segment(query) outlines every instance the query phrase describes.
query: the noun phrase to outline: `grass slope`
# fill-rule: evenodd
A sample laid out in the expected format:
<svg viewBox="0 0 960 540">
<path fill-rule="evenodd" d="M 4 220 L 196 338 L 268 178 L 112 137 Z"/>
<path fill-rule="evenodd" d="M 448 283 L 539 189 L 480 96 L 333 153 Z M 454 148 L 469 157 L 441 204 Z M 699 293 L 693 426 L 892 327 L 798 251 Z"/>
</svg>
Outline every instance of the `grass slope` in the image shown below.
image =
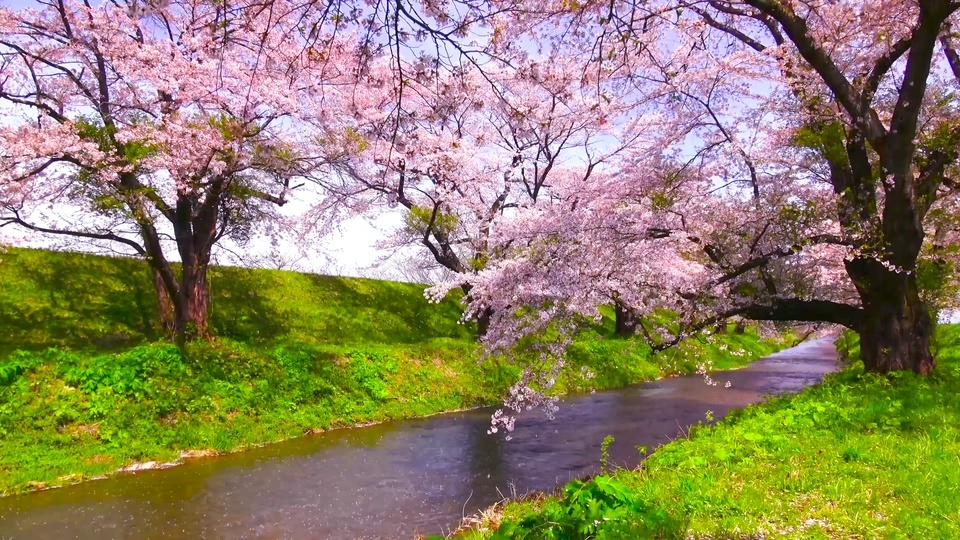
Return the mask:
<svg viewBox="0 0 960 540">
<path fill-rule="evenodd" d="M 503 512 L 497 538 L 870 538 L 937 539 L 960 538 L 960 371 L 960 325 L 940 327 L 936 372 L 927 378 L 908 373 L 880 376 L 864 373 L 860 362 L 799 394 L 750 407 L 712 426 L 700 426 L 690 437 L 661 447 L 636 471 L 623 471 L 568 485 L 563 496 L 510 504 Z M 492 536 L 481 529 L 463 534 L 468 538 Z"/>
<path fill-rule="evenodd" d="M 212 330 L 219 336 L 258 344 L 286 340 L 310 343 L 417 343 L 437 339 L 470 340 L 471 330 L 457 323 L 460 308 L 453 300 L 433 306 L 424 299 L 422 285 L 355 278 L 343 278 L 274 270 L 214 267 L 210 275 L 214 296 L 211 317 Z M 113 258 L 86 254 L 12 248 L 0 255 L 0 318 L 5 332 L 0 333 L 0 354 L 19 349 L 44 349 L 52 346 L 100 350 L 119 349 L 160 339 L 155 322 L 157 303 L 145 264 L 137 259 Z"/>
<path fill-rule="evenodd" d="M 182 350 L 161 340 L 153 322 L 157 307 L 144 264 L 136 260 L 11 248 L 0 261 L 0 419 L 0 495 L 65 484 L 109 473 L 135 462 L 176 460 L 185 452 L 197 450 L 211 454 L 341 426 L 424 415 L 496 402 L 519 375 L 518 367 L 500 358 L 479 363 L 471 328 L 457 323 L 460 308 L 454 300 L 431 306 L 422 296 L 423 286 L 363 279 L 337 278 L 280 271 L 216 268 L 211 276 L 214 295 L 212 321 L 218 339 L 190 344 Z M 734 367 L 771 352 L 780 346 L 752 335 L 727 335 L 685 344 L 682 348 L 651 358 L 647 347 L 631 340 L 611 339 L 612 320 L 581 335 L 569 354 L 572 367 L 556 386 L 559 393 L 609 388 L 695 369 L 695 359 L 712 358 L 718 367 Z"/>
</svg>

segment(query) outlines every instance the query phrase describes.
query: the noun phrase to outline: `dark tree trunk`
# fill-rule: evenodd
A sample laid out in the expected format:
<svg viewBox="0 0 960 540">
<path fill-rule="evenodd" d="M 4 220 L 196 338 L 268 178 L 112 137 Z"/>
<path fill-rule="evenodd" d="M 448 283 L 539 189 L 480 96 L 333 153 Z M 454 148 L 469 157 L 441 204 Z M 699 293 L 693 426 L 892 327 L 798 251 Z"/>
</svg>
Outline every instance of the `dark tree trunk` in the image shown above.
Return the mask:
<svg viewBox="0 0 960 540">
<path fill-rule="evenodd" d="M 488 307 L 481 312 L 477 319 L 477 333 L 476 337 L 479 342 L 488 332 L 494 312 L 493 309 Z M 461 288 L 466 298 L 469 300 L 472 287 L 469 285 L 463 285 Z"/>
<path fill-rule="evenodd" d="M 923 309 L 916 310 L 917 305 L 911 305 L 904 311 L 892 303 L 877 309 L 875 313 L 867 312 L 865 325 L 861 332 L 861 357 L 867 371 L 883 373 L 908 369 L 920 374 L 928 374 L 933 370 L 935 363 L 929 347 L 933 329 L 929 314 Z"/>
<path fill-rule="evenodd" d="M 163 278 L 159 271 L 153 269 L 151 270 L 158 302 L 158 315 L 161 331 L 168 339 L 174 337 L 176 325 L 176 311 L 175 306 L 168 291 L 164 284 Z"/>
<path fill-rule="evenodd" d="M 481 339 L 488 333 L 491 320 L 493 315 L 493 311 L 491 308 L 487 308 L 479 315 L 477 322 L 478 326 L 477 333 L 477 340 Z"/>
<path fill-rule="evenodd" d="M 933 322 L 928 309 L 920 297 L 914 272 L 894 272 L 871 259 L 855 259 L 847 263 L 847 268 L 860 293 L 864 311 L 863 321 L 860 330 L 861 358 L 867 371 L 882 373 L 904 370 L 911 370 L 920 374 L 929 374 L 936 365 L 929 348 L 933 332 Z"/>
<path fill-rule="evenodd" d="M 190 268 L 185 264 L 181 283 L 182 299 L 181 306 L 177 313 L 177 317 L 175 329 L 178 341 L 183 342 L 197 338 L 208 336 L 208 318 L 210 303 L 210 291 L 206 276 L 207 270 L 207 264 Z"/>
<path fill-rule="evenodd" d="M 620 302 L 614 302 L 615 318 L 615 334 L 619 336 L 629 336 L 635 334 L 638 326 L 638 321 L 634 313 Z"/>
<path fill-rule="evenodd" d="M 743 334 L 745 333 L 746 325 L 746 320 L 744 319 L 739 319 L 736 323 L 734 331 L 735 334 Z"/>
<path fill-rule="evenodd" d="M 188 260 L 183 263 L 179 277 L 170 264 L 161 264 L 153 268 L 154 282 L 157 294 L 160 320 L 163 330 L 180 345 L 192 339 L 208 336 L 210 301 L 211 296 L 207 275 L 209 257 L 205 257 L 200 261 Z"/>
<path fill-rule="evenodd" d="M 726 334 L 727 332 L 727 321 L 724 319 L 716 324 L 715 331 L 716 334 Z"/>
<path fill-rule="evenodd" d="M 176 313 L 175 333 L 177 342 L 181 344 L 194 339 L 209 336 L 208 326 L 210 303 L 210 292 L 207 276 L 213 246 L 218 239 L 217 230 L 218 207 L 221 193 L 225 186 L 225 180 L 221 179 L 211 188 L 203 202 L 198 201 L 193 194 L 186 193 L 180 194 L 174 213 L 172 221 L 182 266 L 179 281 L 175 278 L 164 281 L 170 291 L 172 285 L 171 296 L 174 302 Z"/>
</svg>

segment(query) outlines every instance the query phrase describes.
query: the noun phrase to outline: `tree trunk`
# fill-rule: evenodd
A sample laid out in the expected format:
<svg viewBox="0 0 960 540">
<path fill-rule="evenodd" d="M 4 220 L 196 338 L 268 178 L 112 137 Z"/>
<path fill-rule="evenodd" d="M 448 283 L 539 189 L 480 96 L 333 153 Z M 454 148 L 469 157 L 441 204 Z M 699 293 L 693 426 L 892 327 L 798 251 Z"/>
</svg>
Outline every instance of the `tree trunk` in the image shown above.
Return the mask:
<svg viewBox="0 0 960 540">
<path fill-rule="evenodd" d="M 490 324 L 494 313 L 493 309 L 488 307 L 481 312 L 477 319 L 477 333 L 476 337 L 478 341 L 480 340 L 488 333 Z M 461 289 L 465 296 L 465 298 L 469 301 L 472 288 L 469 284 L 461 285 Z"/>
<path fill-rule="evenodd" d="M 210 306 L 210 292 L 207 275 L 211 258 L 211 250 L 218 238 L 217 234 L 219 205 L 220 198 L 227 185 L 227 179 L 219 178 L 211 188 L 202 202 L 191 193 L 179 193 L 173 222 L 176 242 L 182 265 L 177 306 L 177 339 L 178 343 L 208 336 L 208 317 Z"/>
<path fill-rule="evenodd" d="M 629 336 L 634 335 L 637 329 L 638 321 L 634 313 L 618 301 L 614 303 L 615 317 L 615 335 L 622 336 Z"/>
<path fill-rule="evenodd" d="M 928 374 L 933 370 L 935 363 L 929 347 L 933 331 L 933 325 L 929 313 L 916 294 L 911 297 L 899 298 L 890 297 L 882 302 L 876 302 L 867 309 L 864 325 L 860 332 L 861 356 L 867 371 L 883 373 L 908 369 L 924 375 Z"/>
<path fill-rule="evenodd" d="M 716 324 L 715 331 L 716 334 L 726 334 L 728 325 L 726 319 L 724 319 Z"/>
<path fill-rule="evenodd" d="M 189 340 L 199 337 L 208 336 L 209 290 L 206 280 L 205 268 L 201 271 L 195 272 L 193 276 L 184 276 L 182 290 L 184 291 L 183 306 L 178 317 L 176 331 L 182 340 Z"/>
<path fill-rule="evenodd" d="M 176 334 L 178 342 L 182 343 L 196 338 L 208 336 L 208 318 L 210 303 L 210 291 L 207 279 L 207 273 L 209 262 L 209 256 L 202 256 L 186 260 L 183 264 L 180 289 L 181 293 L 177 314 Z"/>
<path fill-rule="evenodd" d="M 493 314 L 493 310 L 490 308 L 486 308 L 479 316 L 477 322 L 478 323 L 477 338 L 479 340 L 483 338 L 488 332 L 491 321 Z"/>
<path fill-rule="evenodd" d="M 746 325 L 746 320 L 744 319 L 741 319 L 737 320 L 736 325 L 734 331 L 735 334 L 743 334 L 745 333 Z"/>
<path fill-rule="evenodd" d="M 929 311 L 919 295 L 915 272 L 895 272 L 884 267 L 878 261 L 867 259 L 855 259 L 847 263 L 848 270 L 860 293 L 864 314 L 862 326 L 859 330 L 861 346 L 861 358 L 867 371 L 880 373 L 907 370 L 926 375 L 933 370 L 935 363 L 930 350 L 930 343 L 933 332 L 933 323 Z"/>
<path fill-rule="evenodd" d="M 158 270 L 151 269 L 158 301 L 158 313 L 161 331 L 168 338 L 174 337 L 176 325 L 176 313 L 174 303 L 164 284 L 162 276 Z"/>
</svg>

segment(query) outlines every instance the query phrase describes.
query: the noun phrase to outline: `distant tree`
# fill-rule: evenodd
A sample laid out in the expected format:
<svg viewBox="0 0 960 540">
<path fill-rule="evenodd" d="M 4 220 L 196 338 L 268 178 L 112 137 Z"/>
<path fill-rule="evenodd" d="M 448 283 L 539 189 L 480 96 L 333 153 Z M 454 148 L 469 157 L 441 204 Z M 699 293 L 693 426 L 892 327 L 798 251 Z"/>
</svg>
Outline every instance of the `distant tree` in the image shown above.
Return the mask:
<svg viewBox="0 0 960 540">
<path fill-rule="evenodd" d="M 482 69 L 469 65 L 446 72 L 432 60 L 399 65 L 402 83 L 382 95 L 382 101 L 358 112 L 358 134 L 363 137 L 367 147 L 359 154 L 351 175 L 339 177 L 344 183 L 330 186 L 332 191 L 367 199 L 375 208 L 400 207 L 403 211 L 403 224 L 392 236 L 391 247 L 416 246 L 426 258 L 455 275 L 476 274 L 501 255 L 503 246 L 493 247 L 489 240 L 500 217 L 531 208 L 552 197 L 552 185 L 568 175 L 588 179 L 596 168 L 625 147 L 607 128 L 619 112 L 611 99 L 605 101 L 583 88 L 581 78 L 564 69 L 559 59 L 555 62 L 530 62 L 517 69 Z M 485 334 L 494 310 L 481 308 L 477 316 L 480 337 Z M 461 288 L 469 299 L 472 286 L 464 279 Z"/>
</svg>

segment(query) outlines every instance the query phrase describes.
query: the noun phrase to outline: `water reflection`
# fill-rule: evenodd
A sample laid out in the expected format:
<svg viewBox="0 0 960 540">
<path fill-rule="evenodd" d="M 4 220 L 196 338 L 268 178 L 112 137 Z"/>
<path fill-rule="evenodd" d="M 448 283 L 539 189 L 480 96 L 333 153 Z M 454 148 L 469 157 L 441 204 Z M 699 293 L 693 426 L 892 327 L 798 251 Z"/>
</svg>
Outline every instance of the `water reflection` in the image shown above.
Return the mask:
<svg viewBox="0 0 960 540">
<path fill-rule="evenodd" d="M 488 506 L 511 492 L 549 489 L 572 478 L 597 471 L 601 442 L 607 434 L 616 437 L 610 449 L 611 463 L 633 467 L 640 461 L 636 445 L 656 446 L 675 438 L 683 429 L 704 419 L 708 410 L 718 417 L 727 411 L 757 401 L 764 394 L 797 391 L 835 368 L 835 352 L 828 342 L 813 342 L 760 361 L 742 370 L 714 375 L 719 386 L 706 386 L 700 377 L 680 377 L 566 400 L 552 422 L 536 411 L 520 419 L 511 441 L 486 434 L 490 409 L 320 434 L 220 458 L 197 460 L 176 468 L 120 476 L 56 490 L 0 499 L 0 539 L 210 538 L 409 538 L 414 532 L 437 533 L 456 526 L 462 516 Z"/>
</svg>

